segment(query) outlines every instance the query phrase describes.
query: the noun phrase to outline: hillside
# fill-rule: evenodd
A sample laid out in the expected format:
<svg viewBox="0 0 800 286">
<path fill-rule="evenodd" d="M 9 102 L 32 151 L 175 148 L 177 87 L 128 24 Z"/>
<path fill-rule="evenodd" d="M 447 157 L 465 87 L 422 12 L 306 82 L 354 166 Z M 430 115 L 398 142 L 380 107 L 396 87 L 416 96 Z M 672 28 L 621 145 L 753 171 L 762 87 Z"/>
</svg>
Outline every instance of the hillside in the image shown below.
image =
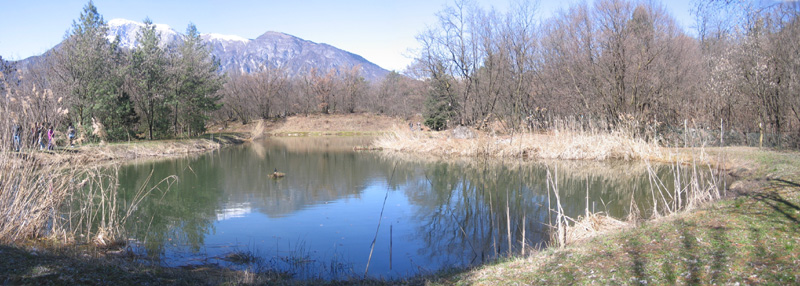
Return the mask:
<svg viewBox="0 0 800 286">
<path fill-rule="evenodd" d="M 356 66 L 361 66 L 361 75 L 368 81 L 378 81 L 390 72 L 358 55 L 337 48 L 327 44 L 310 41 L 280 32 L 269 31 L 254 39 L 248 39 L 240 36 L 215 34 L 211 33 L 201 35 L 210 49 L 213 56 L 220 61 L 222 72 L 240 72 L 249 73 L 257 71 L 263 66 L 283 67 L 290 76 L 301 76 L 313 69 L 325 71 L 332 69 L 341 70 Z M 123 19 L 113 19 L 108 22 L 109 28 L 107 38 L 110 42 L 119 36 L 121 46 L 130 49 L 137 45 L 136 35 L 139 28 L 144 26 L 144 23 Z M 160 24 L 155 24 L 161 43 L 166 47 L 180 39 L 182 35 L 168 25 Z M 42 56 L 33 56 L 18 62 L 17 66 L 23 69 L 40 60 Z"/>
</svg>

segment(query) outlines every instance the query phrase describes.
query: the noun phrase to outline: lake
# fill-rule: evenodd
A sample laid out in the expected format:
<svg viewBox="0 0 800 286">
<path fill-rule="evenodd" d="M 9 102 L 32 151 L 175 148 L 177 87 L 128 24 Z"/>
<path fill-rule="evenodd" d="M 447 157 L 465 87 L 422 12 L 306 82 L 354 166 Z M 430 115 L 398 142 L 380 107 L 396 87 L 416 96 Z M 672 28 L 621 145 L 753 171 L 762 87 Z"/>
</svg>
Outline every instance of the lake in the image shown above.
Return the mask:
<svg viewBox="0 0 800 286">
<path fill-rule="evenodd" d="M 605 163 L 562 161 L 537 162 L 489 159 L 439 159 L 377 151 L 354 151 L 354 146 L 368 145 L 372 138 L 350 137 L 301 137 L 296 138 L 273 138 L 184 158 L 124 165 L 118 169 L 121 200 L 131 202 L 140 190 L 153 190 L 135 209 L 124 227 L 136 251 L 164 265 L 175 266 L 217 264 L 231 267 L 269 269 L 289 272 L 300 278 L 341 279 L 355 277 L 399 278 L 434 272 L 443 268 L 476 265 L 513 253 L 520 253 L 524 242 L 528 251 L 548 245 L 555 200 L 548 188 L 548 169 L 557 183 L 564 213 L 575 219 L 587 210 L 607 213 L 616 218 L 627 217 L 633 198 L 643 216 L 651 210 L 650 180 L 643 164 L 624 162 Z M 666 185 L 671 181 L 668 166 L 657 168 Z M 287 175 L 275 180 L 267 176 L 276 170 Z M 174 175 L 178 179 L 170 185 L 162 180 Z"/>
</svg>

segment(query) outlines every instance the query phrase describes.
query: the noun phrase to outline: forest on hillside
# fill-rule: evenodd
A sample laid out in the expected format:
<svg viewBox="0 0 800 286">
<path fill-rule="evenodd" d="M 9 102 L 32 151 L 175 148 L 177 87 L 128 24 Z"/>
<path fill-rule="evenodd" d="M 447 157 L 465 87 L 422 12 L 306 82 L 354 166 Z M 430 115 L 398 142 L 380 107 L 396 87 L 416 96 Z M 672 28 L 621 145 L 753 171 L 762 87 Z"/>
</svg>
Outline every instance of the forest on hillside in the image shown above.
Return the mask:
<svg viewBox="0 0 800 286">
<path fill-rule="evenodd" d="M 798 148 L 800 141 L 800 6 L 797 2 L 756 3 L 745 0 L 695 0 L 692 11 L 697 23 L 691 32 L 683 29 L 658 1 L 606 0 L 571 5 L 544 19 L 538 18 L 535 1 L 514 1 L 506 11 L 482 7 L 468 0 L 457 0 L 437 13 L 438 21 L 419 34 L 414 63 L 402 74 L 394 72 L 377 82 L 367 82 L 360 74 L 358 66 L 327 70 L 314 70 L 302 76 L 290 76 L 283 66 L 266 63 L 257 73 L 223 72 L 200 38 L 197 27 L 190 24 L 179 43 L 161 44 L 151 20 L 137 33 L 138 47 L 129 51 L 106 39 L 108 25 L 92 3 L 87 4 L 62 44 L 23 69 L 0 58 L 0 105 L 3 148 L 7 147 L 14 125 L 28 130 L 36 123 L 47 122 L 63 130 L 71 122 L 92 140 L 128 140 L 132 138 L 169 138 L 201 134 L 210 123 L 243 122 L 297 115 L 365 112 L 406 117 L 422 115 L 426 126 L 437 131 L 462 125 L 502 132 L 534 131 L 558 128 L 558 122 L 573 122 L 573 126 L 612 130 L 624 128 L 636 135 L 670 144 L 676 135 L 691 129 L 732 144 L 753 144 L 762 133 L 771 146 Z M 92 132 L 102 125 L 103 132 Z"/>
</svg>

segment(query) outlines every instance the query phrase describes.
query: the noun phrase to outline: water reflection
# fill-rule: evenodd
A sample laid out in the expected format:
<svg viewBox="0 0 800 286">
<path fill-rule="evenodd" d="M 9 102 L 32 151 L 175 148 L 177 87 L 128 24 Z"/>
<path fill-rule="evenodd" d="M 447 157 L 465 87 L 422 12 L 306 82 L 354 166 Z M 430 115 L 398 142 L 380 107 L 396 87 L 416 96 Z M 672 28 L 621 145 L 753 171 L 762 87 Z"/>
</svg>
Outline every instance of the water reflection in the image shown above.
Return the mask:
<svg viewBox="0 0 800 286">
<path fill-rule="evenodd" d="M 649 180 L 643 167 L 629 164 L 607 164 L 576 162 L 533 162 L 470 160 L 441 160 L 399 158 L 380 152 L 354 152 L 353 146 L 369 144 L 369 138 L 280 138 L 225 149 L 204 155 L 168 161 L 138 163 L 123 167 L 119 175 L 123 199 L 131 200 L 144 185 L 148 188 L 167 176 L 177 175 L 180 180 L 167 191 L 157 190 L 137 207 L 135 219 L 125 227 L 141 243 L 148 255 L 170 265 L 212 262 L 225 264 L 219 258 L 233 251 L 252 251 L 262 256 L 269 266 L 291 271 L 302 271 L 299 276 L 336 278 L 340 275 L 363 275 L 373 239 L 375 243 L 369 269 L 370 276 L 401 277 L 448 267 L 481 263 L 512 252 L 519 252 L 523 244 L 530 247 L 547 243 L 550 204 L 555 202 L 546 189 L 546 172 L 557 168 L 559 191 L 565 213 L 574 218 L 586 211 L 605 211 L 615 217 L 627 216 L 633 198 L 641 211 L 650 209 Z M 285 178 L 273 179 L 267 176 L 276 169 L 287 174 Z"/>
</svg>

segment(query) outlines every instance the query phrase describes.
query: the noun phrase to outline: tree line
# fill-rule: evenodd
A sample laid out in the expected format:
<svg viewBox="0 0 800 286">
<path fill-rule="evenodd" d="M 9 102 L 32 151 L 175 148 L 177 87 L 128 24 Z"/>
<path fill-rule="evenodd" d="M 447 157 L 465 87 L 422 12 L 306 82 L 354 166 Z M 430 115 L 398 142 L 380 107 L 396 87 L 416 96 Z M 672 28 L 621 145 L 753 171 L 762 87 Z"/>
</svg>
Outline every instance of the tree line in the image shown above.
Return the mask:
<svg viewBox="0 0 800 286">
<path fill-rule="evenodd" d="M 161 43 L 159 34 L 151 20 L 146 19 L 136 35 L 137 46 L 131 50 L 120 47 L 120 38 L 108 39 L 108 25 L 91 1 L 84 8 L 63 42 L 42 56 L 32 60 L 26 67 L 19 68 L 3 60 L 3 92 L 5 99 L 0 107 L 4 112 L 5 127 L 45 124 L 62 127 L 72 123 L 85 135 L 94 139 L 115 141 L 141 137 L 151 139 L 200 134 L 205 131 L 210 112 L 219 109 L 219 93 L 226 79 L 219 72 L 219 63 L 214 60 L 194 24 L 190 24 L 185 32 L 176 43 Z"/>
<path fill-rule="evenodd" d="M 437 23 L 416 36 L 421 47 L 415 52 L 414 62 L 402 75 L 394 71 L 380 81 L 368 82 L 361 75 L 359 66 L 326 70 L 314 69 L 295 77 L 278 63 L 266 63 L 252 73 L 222 72 L 192 23 L 177 43 L 162 43 L 150 19 L 137 34 L 138 45 L 132 50 L 120 48 L 118 40 L 107 40 L 108 26 L 91 1 L 86 6 L 63 43 L 19 70 L 11 63 L 0 60 L 0 91 L 5 125 L 11 127 L 15 120 L 28 127 L 35 122 L 75 123 L 84 134 L 90 134 L 101 125 L 107 140 L 150 139 L 201 134 L 209 123 L 243 122 L 296 115 L 367 112 L 410 118 L 421 114 L 430 129 L 440 130 L 460 125 L 497 129 L 497 122 L 506 133 L 551 127 L 556 118 L 568 118 L 612 130 L 622 127 L 632 128 L 638 134 L 657 137 L 684 130 L 689 124 L 695 130 L 722 129 L 725 137 L 744 137 L 753 132 L 783 134 L 785 142 L 796 147 L 800 133 L 800 44 L 800 6 L 795 2 L 779 2 L 767 5 L 744 0 L 701 0 L 693 3 L 692 12 L 697 21 L 693 35 L 681 28 L 661 4 L 653 1 L 604 0 L 574 4 L 543 19 L 537 18 L 537 2 L 522 0 L 512 2 L 506 12 L 484 8 L 469 0 L 457 0 L 437 13 Z"/>
<path fill-rule="evenodd" d="M 245 124 L 253 120 L 279 118 L 294 115 L 370 112 L 392 116 L 410 116 L 417 113 L 422 103 L 421 91 L 424 87 L 421 82 L 395 72 L 391 72 L 379 82 L 370 82 L 361 77 L 361 66 L 340 67 L 336 69 L 322 70 L 314 68 L 300 76 L 291 77 L 285 67 L 267 64 L 256 71 L 245 73 L 231 72 L 222 90 L 222 108 L 214 113 L 215 120 L 221 122 L 240 121 Z"/>
<path fill-rule="evenodd" d="M 136 34 L 136 45 L 132 50 L 121 47 L 119 38 L 108 38 L 108 24 L 91 1 L 83 9 L 63 42 L 42 56 L 32 58 L 25 67 L 0 59 L 0 93 L 4 98 L 0 106 L 3 112 L 3 130 L 10 130 L 17 126 L 33 127 L 45 123 L 65 129 L 68 124 L 74 124 L 85 139 L 116 141 L 140 138 L 153 139 L 198 135 L 204 132 L 209 123 L 243 122 L 301 114 L 373 112 L 395 116 L 414 114 L 421 105 L 422 98 L 418 90 L 424 88 L 420 82 L 395 72 L 379 82 L 368 82 L 361 75 L 361 66 L 340 67 L 328 70 L 312 69 L 304 75 L 291 77 L 285 66 L 267 62 L 256 72 L 221 71 L 220 65 L 202 39 L 195 25 L 191 24 L 177 42 L 163 43 L 153 22 L 148 18 Z M 12 132 L 2 132 L 3 142 L 8 142 Z"/>
<path fill-rule="evenodd" d="M 435 130 L 457 125 L 480 126 L 497 118 L 512 130 L 542 126 L 552 117 L 590 118 L 607 123 L 606 129 L 633 121 L 665 132 L 688 121 L 699 128 L 719 128 L 721 119 L 729 129 L 744 132 L 766 131 L 779 134 L 789 132 L 800 136 L 800 95 L 798 75 L 800 68 L 800 24 L 797 19 L 800 9 L 796 2 L 778 2 L 767 6 L 742 0 L 707 0 L 695 2 L 692 12 L 697 19 L 697 36 L 688 35 L 661 4 L 653 1 L 605 0 L 575 4 L 539 21 L 536 17 L 536 3 L 527 1 L 513 2 L 506 13 L 483 8 L 468 0 L 459 0 L 437 13 L 438 23 L 417 36 L 421 46 L 413 70 L 428 86 L 425 103 L 426 124 Z"/>
</svg>

